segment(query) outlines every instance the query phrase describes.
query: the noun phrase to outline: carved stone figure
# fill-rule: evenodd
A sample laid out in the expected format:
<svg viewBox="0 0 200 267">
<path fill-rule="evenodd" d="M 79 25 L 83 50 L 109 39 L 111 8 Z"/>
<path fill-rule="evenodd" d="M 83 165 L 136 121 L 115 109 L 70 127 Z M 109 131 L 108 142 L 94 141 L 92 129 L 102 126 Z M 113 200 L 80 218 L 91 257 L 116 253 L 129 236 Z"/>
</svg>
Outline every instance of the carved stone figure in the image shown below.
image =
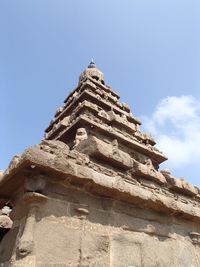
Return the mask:
<svg viewBox="0 0 200 267">
<path fill-rule="evenodd" d="M 76 133 L 75 140 L 74 148 L 79 145 L 79 143 L 88 138 L 87 132 L 85 128 L 78 128 Z"/>
</svg>

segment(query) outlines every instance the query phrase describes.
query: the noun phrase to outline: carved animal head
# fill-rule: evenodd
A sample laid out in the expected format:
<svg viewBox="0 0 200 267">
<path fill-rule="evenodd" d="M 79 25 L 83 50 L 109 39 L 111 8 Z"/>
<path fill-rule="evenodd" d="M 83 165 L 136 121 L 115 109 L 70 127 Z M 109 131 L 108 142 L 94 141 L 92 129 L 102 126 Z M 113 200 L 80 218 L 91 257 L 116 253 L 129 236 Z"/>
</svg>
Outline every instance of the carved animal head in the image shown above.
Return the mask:
<svg viewBox="0 0 200 267">
<path fill-rule="evenodd" d="M 78 128 L 76 134 L 76 136 L 87 136 L 87 133 L 85 128 Z"/>
</svg>

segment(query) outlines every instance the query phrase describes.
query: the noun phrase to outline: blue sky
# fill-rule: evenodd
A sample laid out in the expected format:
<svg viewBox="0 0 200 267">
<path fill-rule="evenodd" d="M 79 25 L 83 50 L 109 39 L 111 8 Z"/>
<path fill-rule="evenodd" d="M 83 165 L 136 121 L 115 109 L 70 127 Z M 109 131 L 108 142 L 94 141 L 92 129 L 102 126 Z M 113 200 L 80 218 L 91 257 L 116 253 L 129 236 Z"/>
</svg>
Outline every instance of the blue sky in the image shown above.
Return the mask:
<svg viewBox="0 0 200 267">
<path fill-rule="evenodd" d="M 95 59 L 97 66 L 104 72 L 107 84 L 111 85 L 121 96 L 121 101 L 129 103 L 133 114 L 144 121 L 143 129 L 152 132 L 158 141 L 158 147 L 164 149 L 171 158 L 163 167 L 171 169 L 172 174 L 178 177 L 185 177 L 194 184 L 200 185 L 198 166 L 200 162 L 200 74 L 200 0 L 158 0 L 127 0 L 123 1 L 109 0 L 94 1 L 88 0 L 83 1 L 77 0 L 20 0 L 16 1 L 0 0 L 0 95 L 1 99 L 0 110 L 0 169 L 5 169 L 12 156 L 22 152 L 27 147 L 37 143 L 41 140 L 44 130 L 53 116 L 56 108 L 60 106 L 70 91 L 76 87 L 79 74 L 88 64 L 91 58 Z"/>
</svg>

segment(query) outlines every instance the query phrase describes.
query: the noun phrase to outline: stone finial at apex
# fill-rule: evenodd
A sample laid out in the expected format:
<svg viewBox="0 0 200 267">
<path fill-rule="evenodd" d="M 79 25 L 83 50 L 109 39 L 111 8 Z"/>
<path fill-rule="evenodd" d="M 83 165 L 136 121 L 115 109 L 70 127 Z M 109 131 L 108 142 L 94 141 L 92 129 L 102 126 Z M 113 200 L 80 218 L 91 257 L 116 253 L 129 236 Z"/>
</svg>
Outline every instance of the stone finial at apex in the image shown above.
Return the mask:
<svg viewBox="0 0 200 267">
<path fill-rule="evenodd" d="M 90 63 L 86 69 L 80 74 L 79 79 L 79 84 L 85 80 L 85 79 L 90 78 L 91 78 L 102 84 L 105 84 L 104 78 L 104 74 L 97 68 L 93 60 L 93 58 Z"/>
<path fill-rule="evenodd" d="M 93 59 L 91 59 L 91 61 L 89 65 L 88 64 L 88 68 L 96 68 L 96 65 Z"/>
</svg>

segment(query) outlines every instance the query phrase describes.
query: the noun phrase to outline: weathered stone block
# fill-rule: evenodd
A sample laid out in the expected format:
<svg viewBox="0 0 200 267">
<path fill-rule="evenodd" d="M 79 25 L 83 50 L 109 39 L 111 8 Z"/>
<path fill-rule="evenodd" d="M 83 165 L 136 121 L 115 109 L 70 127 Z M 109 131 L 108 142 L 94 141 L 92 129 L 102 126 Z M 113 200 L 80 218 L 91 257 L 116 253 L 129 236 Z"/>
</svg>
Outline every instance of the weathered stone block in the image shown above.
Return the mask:
<svg viewBox="0 0 200 267">
<path fill-rule="evenodd" d="M 117 148 L 115 150 L 115 148 L 112 143 L 108 144 L 100 140 L 95 137 L 93 137 L 82 143 L 79 145 L 78 150 L 91 156 L 94 157 L 101 159 L 101 158 L 122 168 L 128 169 L 132 168 L 133 164 L 132 160 L 128 153 L 126 153 Z"/>
</svg>

